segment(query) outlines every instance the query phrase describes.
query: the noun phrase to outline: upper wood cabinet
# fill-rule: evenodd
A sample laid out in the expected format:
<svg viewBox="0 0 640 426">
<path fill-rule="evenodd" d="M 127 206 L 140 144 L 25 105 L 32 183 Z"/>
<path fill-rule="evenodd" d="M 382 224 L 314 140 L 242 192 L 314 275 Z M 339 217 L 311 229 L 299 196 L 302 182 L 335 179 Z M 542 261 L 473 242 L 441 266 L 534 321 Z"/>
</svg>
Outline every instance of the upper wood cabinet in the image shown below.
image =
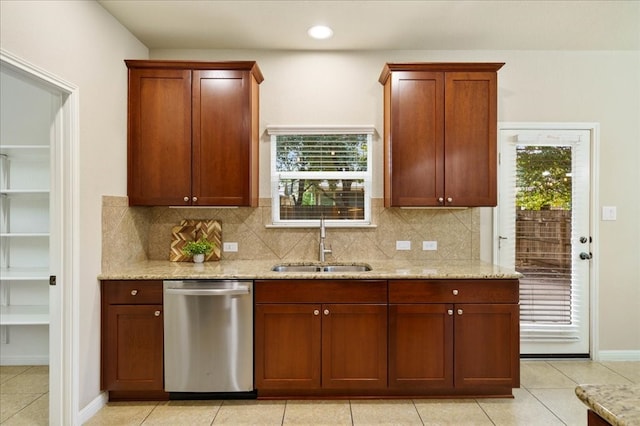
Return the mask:
<svg viewBox="0 0 640 426">
<path fill-rule="evenodd" d="M 264 80 L 256 62 L 194 62 L 126 60 L 129 71 L 128 126 L 128 193 L 130 205 L 258 206 L 259 84 Z"/>
<path fill-rule="evenodd" d="M 397 64 L 387 63 L 378 79 L 384 87 L 384 189 L 386 207 L 420 207 L 439 206 L 450 207 L 495 206 L 497 202 L 497 72 L 504 64 L 500 63 L 413 63 Z"/>
</svg>

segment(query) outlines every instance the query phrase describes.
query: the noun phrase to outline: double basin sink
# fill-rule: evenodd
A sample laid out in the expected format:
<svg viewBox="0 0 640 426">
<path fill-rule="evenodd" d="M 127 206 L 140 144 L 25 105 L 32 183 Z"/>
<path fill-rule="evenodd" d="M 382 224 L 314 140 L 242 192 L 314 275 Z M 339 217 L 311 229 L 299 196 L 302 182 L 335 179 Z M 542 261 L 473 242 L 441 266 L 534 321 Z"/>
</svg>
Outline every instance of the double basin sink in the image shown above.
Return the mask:
<svg viewBox="0 0 640 426">
<path fill-rule="evenodd" d="M 272 269 L 272 271 L 279 272 L 302 272 L 322 273 L 361 272 L 371 271 L 371 266 L 364 264 L 319 264 L 281 264 L 275 265 Z"/>
</svg>

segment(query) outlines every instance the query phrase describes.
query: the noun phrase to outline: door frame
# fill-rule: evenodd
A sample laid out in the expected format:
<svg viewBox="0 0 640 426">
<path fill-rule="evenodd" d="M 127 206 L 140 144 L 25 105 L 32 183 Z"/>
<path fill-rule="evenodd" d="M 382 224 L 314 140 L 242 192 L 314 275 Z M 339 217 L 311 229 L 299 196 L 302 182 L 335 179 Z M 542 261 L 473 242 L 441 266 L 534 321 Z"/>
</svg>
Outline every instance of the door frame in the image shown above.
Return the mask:
<svg viewBox="0 0 640 426">
<path fill-rule="evenodd" d="M 49 296 L 50 321 L 49 326 L 49 424 L 53 426 L 58 425 L 77 424 L 79 399 L 79 246 L 78 242 L 79 228 L 79 88 L 53 74 L 30 63 L 3 49 L 0 49 L 0 61 L 17 72 L 49 88 L 61 101 L 54 117 L 51 146 L 51 163 L 52 167 L 51 180 L 51 220 L 50 224 L 51 242 L 51 256 L 57 262 L 50 262 L 50 274 L 57 277 L 56 287 L 50 287 Z"/>
<path fill-rule="evenodd" d="M 592 360 L 599 361 L 599 328 L 598 298 L 599 284 L 598 280 L 599 274 L 599 206 L 599 166 L 600 124 L 595 122 L 498 122 L 497 140 L 498 152 L 500 152 L 500 135 L 502 130 L 548 130 L 552 131 L 573 130 L 590 131 L 590 193 L 589 207 L 590 221 L 589 228 L 592 239 L 591 250 L 593 256 L 589 273 L 589 353 Z M 498 244 L 499 238 L 498 207 L 493 208 L 492 257 L 493 263 L 498 263 Z M 498 183 L 500 180 L 501 167 L 499 162 L 498 169 Z"/>
</svg>

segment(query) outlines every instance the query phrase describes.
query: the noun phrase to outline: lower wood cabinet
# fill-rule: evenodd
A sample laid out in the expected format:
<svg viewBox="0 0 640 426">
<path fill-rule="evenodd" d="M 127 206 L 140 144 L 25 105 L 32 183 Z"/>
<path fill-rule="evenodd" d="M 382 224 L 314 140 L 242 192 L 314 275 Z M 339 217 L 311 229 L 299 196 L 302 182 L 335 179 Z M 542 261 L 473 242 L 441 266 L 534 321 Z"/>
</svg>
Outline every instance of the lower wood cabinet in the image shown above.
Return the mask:
<svg viewBox="0 0 640 426">
<path fill-rule="evenodd" d="M 168 395 L 163 390 L 163 316 L 162 281 L 103 281 L 101 285 L 102 299 L 102 342 L 101 355 L 102 359 L 101 388 L 109 391 L 110 400 L 143 399 L 167 399 Z"/>
<path fill-rule="evenodd" d="M 415 390 L 455 395 L 511 395 L 511 389 L 519 386 L 519 313 L 517 280 L 391 280 L 389 286 L 389 387 L 400 391 Z"/>
<path fill-rule="evenodd" d="M 359 281 L 321 280 L 279 280 L 275 281 L 257 281 L 255 285 L 256 308 L 255 329 L 255 366 L 256 386 L 259 396 L 283 395 L 361 394 L 371 390 L 378 394 L 387 387 L 387 324 L 386 281 L 366 280 Z"/>
</svg>

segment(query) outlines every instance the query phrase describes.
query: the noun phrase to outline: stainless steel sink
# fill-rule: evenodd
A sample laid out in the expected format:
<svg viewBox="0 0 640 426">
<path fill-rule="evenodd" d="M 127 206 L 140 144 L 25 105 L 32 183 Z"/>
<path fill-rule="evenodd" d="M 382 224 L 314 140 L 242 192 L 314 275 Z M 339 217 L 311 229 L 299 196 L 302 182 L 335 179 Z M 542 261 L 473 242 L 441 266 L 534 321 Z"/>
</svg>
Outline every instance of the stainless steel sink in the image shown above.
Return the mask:
<svg viewBox="0 0 640 426">
<path fill-rule="evenodd" d="M 364 264 L 278 264 L 273 267 L 271 271 L 280 272 L 307 272 L 325 273 L 335 272 L 333 273 L 342 272 L 362 272 L 371 271 L 371 266 Z"/>
</svg>

